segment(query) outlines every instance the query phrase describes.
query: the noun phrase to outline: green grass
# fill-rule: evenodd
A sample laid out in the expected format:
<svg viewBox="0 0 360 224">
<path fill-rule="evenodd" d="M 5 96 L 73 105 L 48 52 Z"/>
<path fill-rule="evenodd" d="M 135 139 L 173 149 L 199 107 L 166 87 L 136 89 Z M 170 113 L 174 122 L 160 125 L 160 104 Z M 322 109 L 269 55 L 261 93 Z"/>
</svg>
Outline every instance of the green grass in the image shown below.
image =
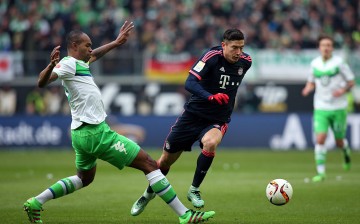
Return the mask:
<svg viewBox="0 0 360 224">
<path fill-rule="evenodd" d="M 360 219 L 360 153 L 353 153 L 353 166 L 351 171 L 346 172 L 341 169 L 342 155 L 339 151 L 328 152 L 327 173 L 328 177 L 326 181 L 321 183 L 305 183 L 303 179 L 312 177 L 315 170 L 312 151 L 306 151 L 272 152 L 268 150 L 239 150 L 229 151 L 220 149 L 208 174 L 201 188 L 206 204 L 205 210 L 215 210 L 217 216 L 208 223 L 226 224 L 243 223 L 296 223 L 300 224 L 309 223 L 358 223 Z M 129 212 L 133 203 L 141 194 L 147 185 L 146 177 L 139 171 L 129 168 L 120 171 L 104 162 L 99 161 L 97 175 L 93 184 L 71 195 L 51 201 L 44 205 L 45 210 L 42 214 L 43 221 L 50 224 L 61 223 L 107 223 L 146 224 L 177 223 L 177 217 L 158 196 L 148 206 L 144 213 L 137 217 L 132 217 Z M 65 151 L 22 151 L 18 152 L 4 151 L 0 152 L 0 196 L 1 200 L 0 209 L 1 223 L 27 223 L 27 218 L 21 206 L 27 198 L 38 194 L 61 178 L 76 174 L 73 151 Z M 191 205 L 186 198 L 186 193 L 191 182 L 198 152 L 184 153 L 177 163 L 173 166 L 168 178 L 180 198 L 189 209 Z M 268 182 L 276 178 L 285 178 L 292 184 L 294 191 L 293 198 L 286 206 L 275 206 L 269 203 L 265 195 L 265 189 Z M 154 158 L 158 159 L 160 151 L 148 151 Z"/>
</svg>

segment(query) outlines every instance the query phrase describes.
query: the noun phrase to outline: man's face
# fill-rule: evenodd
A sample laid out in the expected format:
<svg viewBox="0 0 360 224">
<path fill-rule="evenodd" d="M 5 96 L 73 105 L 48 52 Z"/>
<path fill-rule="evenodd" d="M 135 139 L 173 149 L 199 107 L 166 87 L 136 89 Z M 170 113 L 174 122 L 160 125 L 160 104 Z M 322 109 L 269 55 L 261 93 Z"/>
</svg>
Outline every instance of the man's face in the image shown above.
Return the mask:
<svg viewBox="0 0 360 224">
<path fill-rule="evenodd" d="M 331 57 L 333 49 L 333 44 L 332 40 L 328 39 L 322 39 L 319 43 L 319 50 L 323 58 L 327 58 L 326 59 Z"/>
<path fill-rule="evenodd" d="M 240 59 L 240 55 L 242 54 L 244 46 L 244 40 L 235 40 L 231 41 L 225 40 L 226 41 L 222 42 L 222 46 L 225 59 L 230 63 L 235 63 Z"/>
<path fill-rule="evenodd" d="M 81 41 L 77 46 L 77 48 L 79 59 L 85 61 L 83 62 L 87 62 L 89 61 L 91 57 L 92 48 L 92 43 L 88 35 L 84 34 L 81 37 Z"/>
</svg>

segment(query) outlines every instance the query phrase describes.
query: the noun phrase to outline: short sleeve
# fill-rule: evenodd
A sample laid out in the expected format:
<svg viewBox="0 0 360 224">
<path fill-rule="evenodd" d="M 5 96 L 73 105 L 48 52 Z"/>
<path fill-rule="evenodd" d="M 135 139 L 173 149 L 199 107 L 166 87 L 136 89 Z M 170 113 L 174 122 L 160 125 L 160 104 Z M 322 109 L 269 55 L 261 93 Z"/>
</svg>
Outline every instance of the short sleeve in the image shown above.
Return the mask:
<svg viewBox="0 0 360 224">
<path fill-rule="evenodd" d="M 200 57 L 198 61 L 193 65 L 189 72 L 197 77 L 198 79 L 202 79 L 215 64 L 217 63 L 219 55 L 221 55 L 222 52 L 219 50 L 211 50 Z"/>
<path fill-rule="evenodd" d="M 63 79 L 68 77 L 72 77 L 75 75 L 76 69 L 76 64 L 74 60 L 68 59 L 63 59 L 57 64 L 53 70 L 59 77 L 59 78 Z"/>
<path fill-rule="evenodd" d="M 339 66 L 341 75 L 343 75 L 343 76 L 347 82 L 348 81 L 354 80 L 355 77 L 353 72 L 351 70 L 348 64 L 346 63 L 344 63 Z"/>
<path fill-rule="evenodd" d="M 315 82 L 314 67 L 315 60 L 313 60 L 310 65 L 310 67 L 308 73 L 309 74 L 307 80 L 307 82 Z"/>
</svg>

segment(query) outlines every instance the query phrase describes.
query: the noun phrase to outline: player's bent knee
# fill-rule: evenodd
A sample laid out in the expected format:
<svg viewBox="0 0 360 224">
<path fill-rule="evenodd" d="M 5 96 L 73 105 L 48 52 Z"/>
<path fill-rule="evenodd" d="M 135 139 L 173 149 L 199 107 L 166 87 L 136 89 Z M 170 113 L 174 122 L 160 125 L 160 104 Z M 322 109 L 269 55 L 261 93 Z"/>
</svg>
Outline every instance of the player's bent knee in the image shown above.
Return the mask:
<svg viewBox="0 0 360 224">
<path fill-rule="evenodd" d="M 142 168 L 141 168 L 144 173 L 149 173 L 153 171 L 158 169 L 158 166 L 155 160 L 153 159 L 148 155 L 144 161 L 143 164 Z"/>
<path fill-rule="evenodd" d="M 93 182 L 94 178 L 95 177 L 83 177 L 81 178 L 83 185 L 83 187 L 85 187 L 89 185 Z"/>
<path fill-rule="evenodd" d="M 96 166 L 92 168 L 93 169 L 83 171 L 79 171 L 77 172 L 77 176 L 81 179 L 83 186 L 84 187 L 85 187 L 91 184 L 93 181 L 95 177 L 96 171 Z"/>
<path fill-rule="evenodd" d="M 214 152 L 218 144 L 218 142 L 216 140 L 212 139 L 204 139 L 203 142 L 203 149 L 210 152 Z"/>
</svg>

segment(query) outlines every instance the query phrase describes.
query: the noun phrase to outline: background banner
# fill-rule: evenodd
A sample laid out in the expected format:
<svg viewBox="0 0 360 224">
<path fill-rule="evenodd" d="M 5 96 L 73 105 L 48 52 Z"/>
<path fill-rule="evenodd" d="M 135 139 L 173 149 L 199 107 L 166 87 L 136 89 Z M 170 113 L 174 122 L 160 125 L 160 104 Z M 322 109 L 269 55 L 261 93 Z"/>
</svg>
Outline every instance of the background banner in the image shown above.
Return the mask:
<svg viewBox="0 0 360 224">
<path fill-rule="evenodd" d="M 312 120 L 312 114 L 302 114 L 293 113 L 289 114 L 270 114 L 234 115 L 220 147 L 246 148 L 268 148 L 278 150 L 287 150 L 293 148 L 300 150 L 304 150 L 313 147 Z M 20 147 L 24 148 L 33 147 L 71 147 L 70 134 L 70 126 L 71 118 L 67 116 L 15 116 L 13 117 L 0 117 L 0 149 L 7 149 L 10 147 Z M 120 122 L 141 125 L 146 131 L 146 137 L 141 146 L 162 149 L 164 141 L 177 117 L 175 116 L 129 116 L 127 117 L 117 117 Z M 350 114 L 348 118 L 348 138 L 351 146 L 355 151 L 360 149 L 360 114 Z M 328 148 L 334 148 L 334 143 L 333 138 L 329 138 L 326 144 Z M 195 143 L 194 147 L 198 147 L 198 143 Z"/>
</svg>

